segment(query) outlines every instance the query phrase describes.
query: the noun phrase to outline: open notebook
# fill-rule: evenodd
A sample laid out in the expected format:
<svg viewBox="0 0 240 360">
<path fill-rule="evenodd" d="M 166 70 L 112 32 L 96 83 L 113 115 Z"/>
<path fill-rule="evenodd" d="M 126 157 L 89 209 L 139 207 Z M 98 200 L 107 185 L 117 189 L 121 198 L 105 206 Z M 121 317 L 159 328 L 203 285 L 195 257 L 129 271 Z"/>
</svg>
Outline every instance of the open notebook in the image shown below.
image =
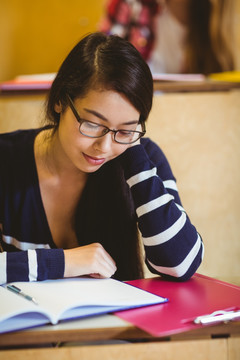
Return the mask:
<svg viewBox="0 0 240 360">
<path fill-rule="evenodd" d="M 137 288 L 131 285 L 112 279 L 74 278 L 70 279 L 50 280 L 39 282 L 17 282 L 12 284 L 20 288 L 23 292 L 36 300 L 37 304 L 7 289 L 6 286 L 0 286 L 0 333 L 29 328 L 50 323 L 55 324 L 62 320 L 66 320 L 113 312 L 133 308 L 163 303 L 169 300 L 162 297 Z"/>
</svg>

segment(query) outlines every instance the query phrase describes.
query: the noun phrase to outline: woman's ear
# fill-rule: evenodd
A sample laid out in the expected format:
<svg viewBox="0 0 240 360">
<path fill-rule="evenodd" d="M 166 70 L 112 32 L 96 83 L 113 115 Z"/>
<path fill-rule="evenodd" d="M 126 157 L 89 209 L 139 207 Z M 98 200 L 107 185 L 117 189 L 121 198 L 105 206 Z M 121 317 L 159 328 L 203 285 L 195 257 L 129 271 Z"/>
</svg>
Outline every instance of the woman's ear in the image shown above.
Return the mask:
<svg viewBox="0 0 240 360">
<path fill-rule="evenodd" d="M 62 106 L 60 102 L 59 102 L 55 104 L 54 108 L 55 112 L 60 114 L 62 111 Z"/>
</svg>

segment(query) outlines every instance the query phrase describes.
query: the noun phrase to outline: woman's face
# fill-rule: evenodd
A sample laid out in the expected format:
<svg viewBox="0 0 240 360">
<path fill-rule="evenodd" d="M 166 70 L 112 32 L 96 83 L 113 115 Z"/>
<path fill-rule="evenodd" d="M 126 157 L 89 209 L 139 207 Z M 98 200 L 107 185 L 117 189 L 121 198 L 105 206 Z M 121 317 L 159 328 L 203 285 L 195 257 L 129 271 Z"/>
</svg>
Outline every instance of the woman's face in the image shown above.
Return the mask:
<svg viewBox="0 0 240 360">
<path fill-rule="evenodd" d="M 66 161 L 66 165 L 86 173 L 90 173 L 96 171 L 105 163 L 115 158 L 124 152 L 131 145 L 127 144 L 122 144 L 116 143 L 113 139 L 112 131 L 99 138 L 90 138 L 83 135 L 79 132 L 79 124 L 69 105 L 63 113 L 60 105 L 56 105 L 55 110 L 60 113 L 60 121 L 56 136 L 58 147 L 60 151 L 61 161 Z M 107 127 L 113 130 L 123 129 L 130 130 L 136 130 L 139 120 L 140 114 L 127 99 L 124 95 L 110 90 L 90 90 L 84 98 L 79 98 L 74 101 L 74 105 L 81 118 Z"/>
</svg>

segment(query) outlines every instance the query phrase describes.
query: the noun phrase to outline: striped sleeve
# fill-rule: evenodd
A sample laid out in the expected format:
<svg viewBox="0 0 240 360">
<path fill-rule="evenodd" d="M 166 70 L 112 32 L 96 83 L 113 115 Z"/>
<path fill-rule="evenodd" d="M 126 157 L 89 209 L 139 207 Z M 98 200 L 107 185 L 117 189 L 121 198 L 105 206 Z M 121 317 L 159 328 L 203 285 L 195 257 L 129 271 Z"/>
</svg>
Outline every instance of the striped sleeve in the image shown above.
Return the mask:
<svg viewBox="0 0 240 360">
<path fill-rule="evenodd" d="M 29 249 L 29 250 L 14 252 L 4 252 L 0 253 L 0 285 L 10 282 L 19 281 L 39 281 L 49 279 L 53 279 L 62 278 L 64 273 L 64 254 L 62 249 Z"/>
<path fill-rule="evenodd" d="M 148 142 L 129 148 L 124 154 L 122 163 L 124 168 L 126 180 L 131 190 L 138 220 L 138 224 L 145 250 L 146 258 L 146 264 L 152 272 L 168 277 L 174 278 L 183 281 L 189 279 L 197 270 L 202 260 L 203 254 L 203 243 L 196 229 L 192 224 L 181 203 L 175 179 L 172 174 L 170 167 L 162 151 L 152 142 L 149 139 Z"/>
</svg>

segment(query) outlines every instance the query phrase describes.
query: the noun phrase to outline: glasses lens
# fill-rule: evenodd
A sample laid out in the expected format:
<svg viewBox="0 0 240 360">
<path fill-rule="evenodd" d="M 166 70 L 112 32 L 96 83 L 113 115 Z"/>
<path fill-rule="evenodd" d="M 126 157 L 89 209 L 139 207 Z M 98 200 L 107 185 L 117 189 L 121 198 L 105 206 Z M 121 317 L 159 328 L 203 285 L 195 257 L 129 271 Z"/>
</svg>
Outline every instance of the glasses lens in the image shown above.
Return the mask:
<svg viewBox="0 0 240 360">
<path fill-rule="evenodd" d="M 119 130 L 115 135 L 115 140 L 120 143 L 126 143 L 124 144 L 132 143 L 136 141 L 141 137 L 141 133 L 140 132 L 132 131 Z"/>
<path fill-rule="evenodd" d="M 100 137 L 106 134 L 108 130 L 108 129 L 103 126 L 99 125 L 98 124 L 87 121 L 83 121 L 80 126 L 80 129 L 81 133 L 87 136 L 94 137 Z"/>
</svg>

